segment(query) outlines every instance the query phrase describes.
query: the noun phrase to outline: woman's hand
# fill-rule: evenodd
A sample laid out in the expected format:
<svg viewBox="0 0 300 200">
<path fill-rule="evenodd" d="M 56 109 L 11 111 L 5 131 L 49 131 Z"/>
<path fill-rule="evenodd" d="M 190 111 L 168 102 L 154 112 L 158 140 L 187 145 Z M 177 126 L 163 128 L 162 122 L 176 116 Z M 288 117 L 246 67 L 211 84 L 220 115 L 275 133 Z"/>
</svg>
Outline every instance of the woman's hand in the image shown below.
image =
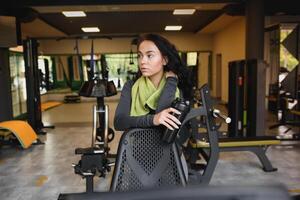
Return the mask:
<svg viewBox="0 0 300 200">
<path fill-rule="evenodd" d="M 170 71 L 166 71 L 165 73 L 165 77 L 168 78 L 169 77 L 173 77 L 177 78 L 177 76 L 174 72 Z"/>
<path fill-rule="evenodd" d="M 154 115 L 153 121 L 154 125 L 158 126 L 159 125 L 163 125 L 167 127 L 168 129 L 172 130 L 180 128 L 177 126 L 181 124 L 181 123 L 176 117 L 171 114 L 173 113 L 178 114 L 182 114 L 179 111 L 171 107 L 170 107 Z"/>
</svg>

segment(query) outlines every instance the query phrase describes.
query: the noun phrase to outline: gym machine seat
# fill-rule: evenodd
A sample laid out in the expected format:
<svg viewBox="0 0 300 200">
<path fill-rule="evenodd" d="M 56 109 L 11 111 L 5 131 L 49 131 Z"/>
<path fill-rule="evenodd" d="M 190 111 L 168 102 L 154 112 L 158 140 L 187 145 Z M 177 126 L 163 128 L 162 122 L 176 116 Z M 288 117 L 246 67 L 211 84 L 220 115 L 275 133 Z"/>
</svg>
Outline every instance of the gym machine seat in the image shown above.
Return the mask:
<svg viewBox="0 0 300 200">
<path fill-rule="evenodd" d="M 21 145 L 24 149 L 26 149 L 34 142 L 38 139 L 37 135 L 30 125 L 27 122 L 19 120 L 12 120 L 10 121 L 6 121 L 0 122 L 0 130 L 8 130 L 13 134 L 14 134 L 19 141 Z"/>
<path fill-rule="evenodd" d="M 123 134 L 119 144 L 118 153 L 111 186 L 111 191 L 133 191 L 148 188 L 153 188 L 172 185 L 186 185 L 186 180 L 178 150 L 175 143 L 169 144 L 162 143 L 161 136 L 162 130 L 158 128 L 148 128 L 146 129 L 133 129 Z"/>
<path fill-rule="evenodd" d="M 270 137 L 257 137 L 255 138 L 219 138 L 219 142 L 218 144 L 220 152 L 239 151 L 249 151 L 255 154 L 259 159 L 263 167 L 263 171 L 269 172 L 276 171 L 277 169 L 273 167 L 270 161 L 266 155 L 266 151 L 269 146 L 272 145 L 279 145 L 281 141 Z M 189 143 L 191 148 L 198 149 L 203 149 L 200 152 L 203 156 L 206 161 L 210 158 L 209 157 L 205 150 L 209 147 L 210 147 L 210 143 L 209 141 L 201 140 L 190 140 Z"/>
</svg>

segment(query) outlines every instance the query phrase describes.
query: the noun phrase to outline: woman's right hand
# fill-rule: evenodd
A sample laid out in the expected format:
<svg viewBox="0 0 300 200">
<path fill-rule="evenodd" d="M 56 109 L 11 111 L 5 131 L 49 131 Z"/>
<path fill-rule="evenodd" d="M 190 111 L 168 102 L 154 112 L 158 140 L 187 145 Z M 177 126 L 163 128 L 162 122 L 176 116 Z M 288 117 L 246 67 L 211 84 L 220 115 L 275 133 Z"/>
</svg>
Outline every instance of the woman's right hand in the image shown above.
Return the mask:
<svg viewBox="0 0 300 200">
<path fill-rule="evenodd" d="M 158 126 L 159 125 L 163 125 L 167 127 L 168 129 L 172 130 L 180 128 L 177 126 L 182 124 L 181 123 L 176 117 L 171 114 L 173 113 L 178 114 L 182 114 L 179 111 L 171 107 L 170 107 L 154 115 L 153 121 L 154 125 Z"/>
<path fill-rule="evenodd" d="M 169 77 L 173 77 L 178 78 L 176 74 L 172 71 L 166 71 L 165 73 L 165 77 L 168 78 Z"/>
</svg>

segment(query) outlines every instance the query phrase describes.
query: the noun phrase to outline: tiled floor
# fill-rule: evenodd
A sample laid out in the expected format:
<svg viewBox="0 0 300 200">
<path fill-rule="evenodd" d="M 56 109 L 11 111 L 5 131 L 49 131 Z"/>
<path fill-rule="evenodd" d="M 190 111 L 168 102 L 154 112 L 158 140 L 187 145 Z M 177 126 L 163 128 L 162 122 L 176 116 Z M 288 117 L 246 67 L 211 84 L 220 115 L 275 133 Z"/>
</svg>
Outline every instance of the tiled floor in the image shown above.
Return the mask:
<svg viewBox="0 0 300 200">
<path fill-rule="evenodd" d="M 74 149 L 78 147 L 87 147 L 91 145 L 92 123 L 92 109 L 93 101 L 76 104 L 64 104 L 58 107 L 48 110 L 43 113 L 43 120 L 45 124 L 52 124 L 57 127 L 54 129 L 48 129 L 46 136 L 40 136 L 43 141 L 45 141 L 45 145 L 35 145 L 26 150 L 9 146 L 0 148 L 0 200 L 12 199 L 14 200 L 57 199 L 59 193 L 81 192 L 85 192 L 85 180 L 75 174 L 71 165 L 78 162 L 80 156 L 74 154 Z M 221 153 L 220 159 L 211 181 L 211 185 L 259 185 L 282 184 L 293 194 L 300 193 L 300 144 L 297 142 L 283 142 L 282 145 L 272 146 L 268 149 L 267 154 L 274 166 L 278 168 L 278 171 L 267 173 L 262 170 L 260 163 L 256 157 L 250 153 L 246 152 L 233 152 Z M 103 191 L 108 190 L 110 183 L 112 171 L 104 178 L 94 178 L 95 191 Z M 110 125 L 112 128 L 112 122 L 113 114 L 117 104 L 116 100 L 109 101 L 110 113 Z M 116 152 L 119 138 L 121 134 L 117 132 L 116 137 L 110 145 L 112 154 Z M 274 123 L 273 119 L 269 119 L 268 124 Z M 278 133 L 277 129 L 268 134 Z"/>
</svg>

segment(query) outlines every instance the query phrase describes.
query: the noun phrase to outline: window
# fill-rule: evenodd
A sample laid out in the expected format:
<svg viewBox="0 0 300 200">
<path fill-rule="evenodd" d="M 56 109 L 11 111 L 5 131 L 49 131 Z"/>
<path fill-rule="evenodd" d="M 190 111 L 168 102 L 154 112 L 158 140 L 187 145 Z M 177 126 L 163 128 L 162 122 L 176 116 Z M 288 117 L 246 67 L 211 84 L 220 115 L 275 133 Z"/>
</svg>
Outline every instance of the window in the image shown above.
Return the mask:
<svg viewBox="0 0 300 200">
<path fill-rule="evenodd" d="M 105 54 L 106 58 L 107 64 L 109 68 L 109 80 L 113 80 L 115 84 L 118 89 L 121 89 L 126 81 L 129 80 L 133 79 L 135 77 L 138 70 L 137 56 L 136 52 L 132 54 Z"/>
<path fill-rule="evenodd" d="M 26 89 L 25 66 L 25 65 L 22 53 L 10 52 L 10 56 L 9 60 L 10 64 L 11 87 L 12 96 L 13 116 L 16 117 L 27 112 L 27 107 L 26 102 L 27 98 Z"/>
</svg>

